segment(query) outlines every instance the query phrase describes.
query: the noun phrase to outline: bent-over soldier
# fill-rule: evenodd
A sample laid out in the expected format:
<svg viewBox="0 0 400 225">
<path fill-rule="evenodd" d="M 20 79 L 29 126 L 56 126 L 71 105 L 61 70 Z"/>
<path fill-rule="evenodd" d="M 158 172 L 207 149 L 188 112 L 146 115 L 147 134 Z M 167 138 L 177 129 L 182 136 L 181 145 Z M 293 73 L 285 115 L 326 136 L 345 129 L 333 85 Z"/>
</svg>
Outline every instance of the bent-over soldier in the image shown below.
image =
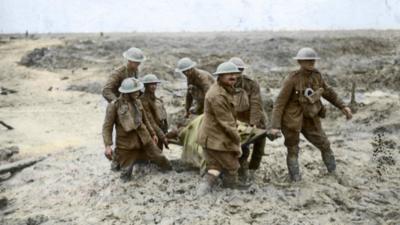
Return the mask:
<svg viewBox="0 0 400 225">
<path fill-rule="evenodd" d="M 186 116 L 187 118 L 192 112 L 198 115 L 203 113 L 204 109 L 204 101 L 207 91 L 211 86 L 214 82 L 212 75 L 207 71 L 196 68 L 196 63 L 191 60 L 191 59 L 186 57 L 181 59 L 178 61 L 176 70 L 183 73 L 187 78 L 187 86 L 188 90 L 187 91 L 185 104 Z M 196 102 L 196 107 L 191 111 L 191 107 L 194 99 Z"/>
</svg>

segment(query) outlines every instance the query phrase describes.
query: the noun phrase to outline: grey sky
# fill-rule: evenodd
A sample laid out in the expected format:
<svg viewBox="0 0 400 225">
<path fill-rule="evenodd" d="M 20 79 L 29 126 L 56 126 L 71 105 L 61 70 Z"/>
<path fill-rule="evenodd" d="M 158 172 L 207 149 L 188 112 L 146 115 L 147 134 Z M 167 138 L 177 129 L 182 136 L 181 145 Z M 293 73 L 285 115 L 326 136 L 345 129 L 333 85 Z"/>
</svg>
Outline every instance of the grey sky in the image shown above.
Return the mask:
<svg viewBox="0 0 400 225">
<path fill-rule="evenodd" d="M 102 31 L 106 32 L 157 31 L 205 31 L 236 30 L 287 30 L 310 29 L 400 29 L 400 0 L 191 0 L 55 0 L 0 0 L 0 33 L 24 32 L 28 30 L 32 32 L 97 32 Z"/>
</svg>

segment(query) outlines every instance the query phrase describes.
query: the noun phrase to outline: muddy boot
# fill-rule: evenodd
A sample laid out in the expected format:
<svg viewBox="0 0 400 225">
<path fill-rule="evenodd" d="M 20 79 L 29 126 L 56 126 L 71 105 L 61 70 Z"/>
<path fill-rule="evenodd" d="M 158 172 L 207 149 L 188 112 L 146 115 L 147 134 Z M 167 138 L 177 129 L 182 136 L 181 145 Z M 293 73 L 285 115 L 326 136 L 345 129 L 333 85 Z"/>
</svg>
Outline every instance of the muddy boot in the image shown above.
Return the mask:
<svg viewBox="0 0 400 225">
<path fill-rule="evenodd" d="M 223 187 L 226 188 L 241 190 L 245 190 L 249 188 L 250 186 L 250 184 L 248 183 L 242 182 L 244 181 L 239 181 L 238 176 L 238 175 L 225 174 L 225 175 L 223 178 Z"/>
<path fill-rule="evenodd" d="M 241 164 L 239 169 L 238 171 L 239 179 L 242 181 L 246 182 L 249 178 L 249 172 L 248 165 L 247 161 L 246 161 L 239 163 Z"/>
<path fill-rule="evenodd" d="M 330 174 L 335 173 L 336 169 L 336 163 L 335 158 L 333 154 L 332 150 L 328 149 L 330 150 L 323 151 L 321 152 L 322 158 L 327 169 Z"/>
<path fill-rule="evenodd" d="M 110 167 L 111 171 L 117 172 L 115 171 L 120 171 L 120 166 L 118 162 L 114 160 L 112 160 L 111 163 L 111 169 Z"/>
<path fill-rule="evenodd" d="M 122 169 L 121 170 L 120 178 L 123 182 L 127 182 L 131 180 L 133 168 L 133 165 Z"/>
<path fill-rule="evenodd" d="M 218 177 L 210 174 L 208 173 L 206 173 L 203 178 L 202 182 L 199 185 L 196 192 L 197 192 L 197 196 L 203 196 L 210 192 L 213 186 L 216 184 Z"/>
<path fill-rule="evenodd" d="M 173 168 L 171 164 L 167 158 L 165 157 L 163 157 L 159 160 L 157 160 L 157 164 L 160 168 L 160 169 L 162 172 L 171 171 Z"/>
<path fill-rule="evenodd" d="M 301 180 L 300 172 L 299 168 L 298 157 L 298 151 L 299 151 L 298 147 L 291 147 L 293 148 L 288 148 L 287 159 L 287 165 L 291 181 L 296 182 Z"/>
</svg>

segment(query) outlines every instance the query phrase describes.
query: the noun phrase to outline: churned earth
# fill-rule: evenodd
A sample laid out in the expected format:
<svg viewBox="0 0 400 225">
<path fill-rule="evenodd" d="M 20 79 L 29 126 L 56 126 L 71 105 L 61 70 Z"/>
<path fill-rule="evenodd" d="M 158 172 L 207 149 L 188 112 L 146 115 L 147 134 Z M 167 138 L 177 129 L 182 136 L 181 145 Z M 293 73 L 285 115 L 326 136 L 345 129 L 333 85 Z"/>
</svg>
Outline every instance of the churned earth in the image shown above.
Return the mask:
<svg viewBox="0 0 400 225">
<path fill-rule="evenodd" d="M 15 128 L 10 130 L 0 124 L 0 153 L 16 145 L 20 152 L 6 158 L 0 158 L 0 166 L 18 160 L 44 155 L 45 159 L 12 175 L 0 174 L 0 224 L 20 225 L 27 224 L 228 224 L 400 224 L 400 141 L 399 137 L 400 119 L 400 31 L 305 31 L 299 32 L 170 33 L 51 34 L 26 37 L 15 35 L 0 35 L 0 120 Z M 234 56 L 241 56 L 249 65 L 248 74 L 259 81 L 263 93 L 265 109 L 268 115 L 283 79 L 297 64 L 290 58 L 303 46 L 313 47 L 320 53 L 321 61 L 317 65 L 328 81 L 349 104 L 351 89 L 355 84 L 355 101 L 350 105 L 356 112 L 352 121 L 346 121 L 339 111 L 328 104 L 328 116 L 322 121 L 337 159 L 338 168 L 337 176 L 327 175 L 318 150 L 302 138 L 300 160 L 303 181 L 290 184 L 287 175 L 285 152 L 282 139 L 267 143 L 261 168 L 256 172 L 253 183 L 247 191 L 227 190 L 218 187 L 211 193 L 201 198 L 195 195 L 200 178 L 198 171 L 193 170 L 162 173 L 152 166 L 138 165 L 130 182 L 120 182 L 119 174 L 110 171 L 108 162 L 104 156 L 101 130 L 106 104 L 100 94 L 103 84 L 114 68 L 123 64 L 121 53 L 132 45 L 143 49 L 148 59 L 141 67 L 141 74 L 154 73 L 164 80 L 157 93 L 164 99 L 172 126 L 181 119 L 185 92 L 185 78 L 173 70 L 178 59 L 187 56 L 198 62 L 199 67 L 213 72 L 218 64 Z M 181 146 L 171 145 L 171 150 L 163 150 L 177 167 L 181 152 Z"/>
</svg>

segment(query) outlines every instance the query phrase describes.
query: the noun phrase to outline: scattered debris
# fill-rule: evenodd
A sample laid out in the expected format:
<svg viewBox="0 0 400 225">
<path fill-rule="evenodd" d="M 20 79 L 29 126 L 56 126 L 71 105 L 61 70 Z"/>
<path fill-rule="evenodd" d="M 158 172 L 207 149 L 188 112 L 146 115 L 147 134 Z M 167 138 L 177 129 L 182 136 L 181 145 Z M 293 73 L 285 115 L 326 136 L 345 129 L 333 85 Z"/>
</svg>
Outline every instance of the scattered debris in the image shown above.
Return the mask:
<svg viewBox="0 0 400 225">
<path fill-rule="evenodd" d="M 0 121 L 0 124 L 7 128 L 8 130 L 12 130 L 15 129 L 11 126 L 7 124 L 3 121 Z"/>
<path fill-rule="evenodd" d="M 102 92 L 103 86 L 104 85 L 99 82 L 95 82 L 97 81 L 93 82 L 89 82 L 84 84 L 73 84 L 67 87 L 69 88 L 65 89 L 68 91 L 77 91 L 90 93 L 95 94 L 101 94 Z"/>
<path fill-rule="evenodd" d="M 41 161 L 45 159 L 45 157 L 40 157 L 36 158 L 30 158 L 22 160 L 0 166 L 0 174 L 11 172 L 12 173 L 16 172 L 25 168 L 33 165 L 36 163 Z"/>
<path fill-rule="evenodd" d="M 4 160 L 8 160 L 9 159 L 14 155 L 19 153 L 19 148 L 16 146 L 12 146 L 10 147 L 5 148 L 1 149 L 0 150 L 0 161 Z"/>
<path fill-rule="evenodd" d="M 0 89 L 0 93 L 1 95 L 5 95 L 17 93 L 17 91 L 13 89 L 10 89 L 2 87 Z"/>
</svg>

